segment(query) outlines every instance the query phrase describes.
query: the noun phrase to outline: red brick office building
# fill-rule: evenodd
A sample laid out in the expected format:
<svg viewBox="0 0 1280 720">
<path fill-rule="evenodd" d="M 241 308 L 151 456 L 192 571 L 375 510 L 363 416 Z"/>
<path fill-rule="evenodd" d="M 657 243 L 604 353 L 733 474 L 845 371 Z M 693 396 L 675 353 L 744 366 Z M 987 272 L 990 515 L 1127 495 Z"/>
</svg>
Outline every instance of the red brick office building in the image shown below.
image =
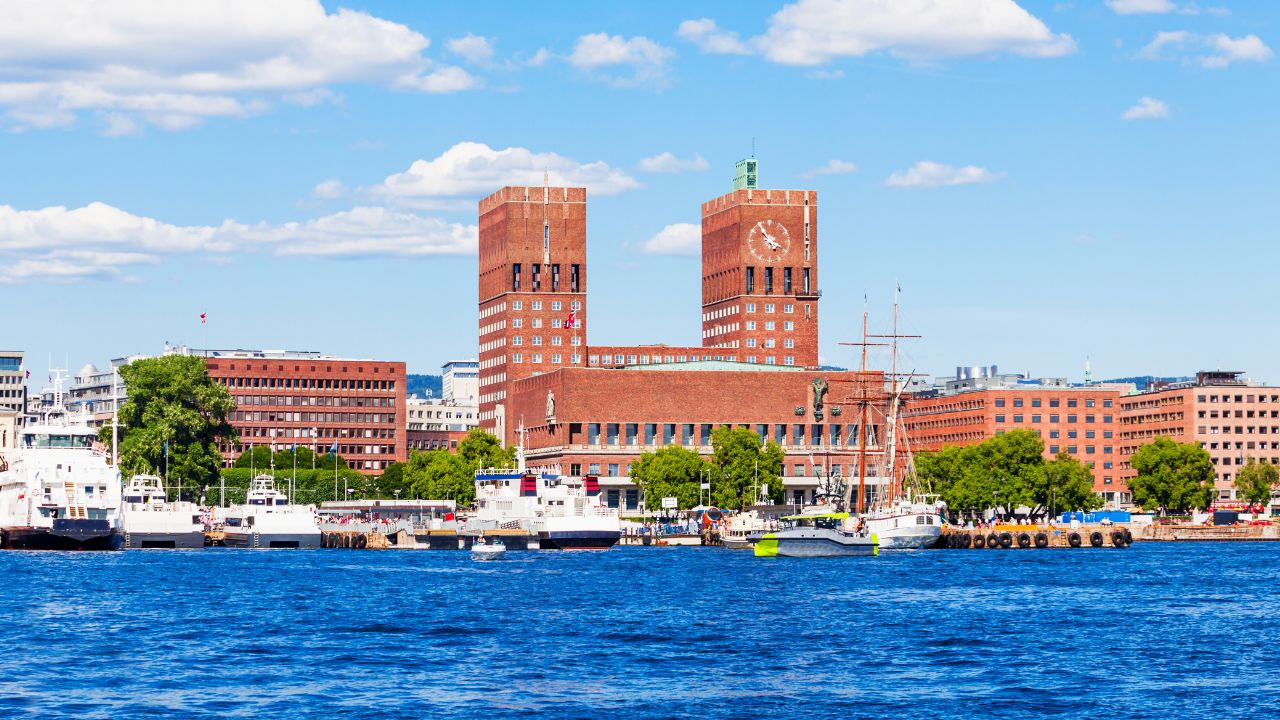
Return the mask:
<svg viewBox="0 0 1280 720">
<path fill-rule="evenodd" d="M 245 350 L 209 351 L 206 362 L 210 378 L 225 386 L 237 404 L 229 420 L 240 436 L 240 443 L 221 447 L 227 465 L 231 464 L 247 446 L 273 444 L 280 450 L 295 444 L 324 453 L 336 444 L 338 453 L 352 469 L 378 476 L 390 462 L 407 460 L 405 424 L 405 363 L 333 358 L 310 352 L 282 352 Z"/>
</svg>

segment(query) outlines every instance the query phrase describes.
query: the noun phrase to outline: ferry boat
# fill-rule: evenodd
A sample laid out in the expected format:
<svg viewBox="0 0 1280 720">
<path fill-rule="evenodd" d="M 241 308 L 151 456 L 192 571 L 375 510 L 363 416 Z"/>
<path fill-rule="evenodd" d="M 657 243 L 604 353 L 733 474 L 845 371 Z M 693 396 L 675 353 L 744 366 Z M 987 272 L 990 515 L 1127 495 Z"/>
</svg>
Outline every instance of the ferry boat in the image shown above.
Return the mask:
<svg viewBox="0 0 1280 720">
<path fill-rule="evenodd" d="M 204 527 L 199 507 L 193 503 L 184 501 L 168 502 L 160 477 L 141 473 L 132 477 L 123 492 L 121 517 L 125 548 L 201 548 L 204 542 Z"/>
<path fill-rule="evenodd" d="M 224 544 L 229 547 L 256 548 L 319 548 L 321 544 L 321 533 L 314 513 L 304 506 L 290 504 L 287 497 L 275 488 L 274 478 L 266 473 L 253 478 L 245 504 L 231 506 L 226 512 L 224 522 Z"/>
<path fill-rule="evenodd" d="M 84 416 L 71 418 L 62 403 L 62 376 L 56 373 L 53 405 L 42 413 L 38 421 L 24 428 L 19 436 L 17 449 L 8 451 L 0 464 L 0 546 L 7 549 L 87 550 L 113 550 L 121 548 L 123 540 L 120 529 L 121 478 L 117 468 L 108 464 L 105 449 L 96 442 L 97 432 L 87 424 Z"/>
<path fill-rule="evenodd" d="M 467 532 L 478 532 L 489 529 L 522 529 L 537 537 L 540 549 L 587 550 L 605 550 L 616 544 L 621 536 L 620 513 L 602 502 L 597 479 L 593 476 L 577 479 L 546 473 L 535 473 L 517 469 L 488 469 L 476 473 L 476 510 L 465 525 Z"/>
<path fill-rule="evenodd" d="M 754 545 L 755 557 L 826 557 L 869 556 L 878 554 L 879 543 L 875 535 L 868 532 L 864 523 L 860 523 L 848 513 L 809 513 L 779 518 L 785 527 L 775 532 L 769 532 L 759 535 Z"/>
<path fill-rule="evenodd" d="M 606 550 L 615 545 L 621 537 L 621 518 L 618 510 L 607 506 L 602 500 L 597 476 L 574 478 L 547 473 L 535 473 L 526 469 L 524 451 L 524 429 L 521 425 L 516 453 L 516 468 L 479 470 L 475 476 L 476 500 L 475 511 L 465 524 L 465 531 L 477 534 L 490 529 L 522 530 L 538 538 L 539 549 L 586 550 Z"/>
<path fill-rule="evenodd" d="M 760 516 L 756 510 L 747 510 L 728 517 L 721 526 L 720 536 L 722 545 L 726 548 L 740 550 L 749 550 L 753 548 L 756 539 L 763 533 L 770 529 L 771 523 Z"/>
</svg>

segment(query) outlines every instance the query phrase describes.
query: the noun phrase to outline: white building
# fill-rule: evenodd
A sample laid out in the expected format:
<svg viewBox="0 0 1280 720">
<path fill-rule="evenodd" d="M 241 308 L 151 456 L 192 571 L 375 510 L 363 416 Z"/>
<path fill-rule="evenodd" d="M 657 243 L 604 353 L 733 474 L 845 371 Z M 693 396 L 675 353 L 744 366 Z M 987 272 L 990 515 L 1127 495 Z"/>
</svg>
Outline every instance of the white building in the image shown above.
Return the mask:
<svg viewBox="0 0 1280 720">
<path fill-rule="evenodd" d="M 462 361 L 452 361 L 445 364 L 442 368 L 442 394 L 444 401 L 460 405 L 476 405 L 479 393 L 478 360 L 473 359 Z"/>
</svg>

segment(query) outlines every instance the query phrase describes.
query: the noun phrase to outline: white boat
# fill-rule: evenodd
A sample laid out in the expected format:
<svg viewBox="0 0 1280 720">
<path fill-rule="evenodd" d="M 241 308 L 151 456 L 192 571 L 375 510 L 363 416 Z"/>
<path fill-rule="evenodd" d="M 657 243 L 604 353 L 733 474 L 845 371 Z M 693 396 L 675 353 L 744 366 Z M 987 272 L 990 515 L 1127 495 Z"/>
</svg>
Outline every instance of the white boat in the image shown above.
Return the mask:
<svg viewBox="0 0 1280 720">
<path fill-rule="evenodd" d="M 198 548 L 204 545 L 204 526 L 199 506 L 187 501 L 169 502 L 159 476 L 142 474 L 133 476 L 123 491 L 121 514 L 125 548 Z"/>
<path fill-rule="evenodd" d="M 471 552 L 471 559 L 478 561 L 486 561 L 502 559 L 505 555 L 506 548 L 502 542 L 497 540 L 489 541 L 482 537 L 472 545 Z"/>
<path fill-rule="evenodd" d="M 229 547 L 258 548 L 320 548 L 321 534 L 314 512 L 304 506 L 290 504 L 287 497 L 276 489 L 272 475 L 261 474 L 253 478 L 245 504 L 231 506 L 225 513 L 224 528 L 224 543 Z"/>
<path fill-rule="evenodd" d="M 62 375 L 55 374 L 54 404 L 42 413 L 38 421 L 23 428 L 19 436 L 17 449 L 7 451 L 0 466 L 0 547 L 14 549 L 103 550 L 120 549 L 123 539 L 120 532 L 121 479 L 117 469 L 108 464 L 105 450 L 96 442 L 97 432 L 87 424 L 85 416 L 71 418 L 62 404 Z"/>
<path fill-rule="evenodd" d="M 879 538 L 881 549 L 922 549 L 932 547 L 940 539 L 946 505 L 940 501 L 927 499 L 913 500 L 903 498 L 894 501 L 886 507 L 873 509 L 863 515 L 868 529 Z"/>
<path fill-rule="evenodd" d="M 762 518 L 756 510 L 747 510 L 735 514 L 727 518 L 721 526 L 720 535 L 722 545 L 728 549 L 743 550 L 751 550 L 757 537 L 771 529 L 776 529 L 776 524 Z"/>
<path fill-rule="evenodd" d="M 799 515 L 780 517 L 784 527 L 780 531 L 761 533 L 754 545 L 755 557 L 828 557 L 869 556 L 878 554 L 878 542 L 876 536 L 868 532 L 865 526 L 847 513 L 806 513 Z"/>
<path fill-rule="evenodd" d="M 521 427 L 516 469 L 482 469 L 475 475 L 476 507 L 465 526 L 466 532 L 477 533 L 493 529 L 521 529 L 537 538 L 540 549 L 589 550 L 605 550 L 616 544 L 622 534 L 620 513 L 603 502 L 596 476 L 577 478 L 528 471 L 524 465 L 523 432 Z"/>
</svg>

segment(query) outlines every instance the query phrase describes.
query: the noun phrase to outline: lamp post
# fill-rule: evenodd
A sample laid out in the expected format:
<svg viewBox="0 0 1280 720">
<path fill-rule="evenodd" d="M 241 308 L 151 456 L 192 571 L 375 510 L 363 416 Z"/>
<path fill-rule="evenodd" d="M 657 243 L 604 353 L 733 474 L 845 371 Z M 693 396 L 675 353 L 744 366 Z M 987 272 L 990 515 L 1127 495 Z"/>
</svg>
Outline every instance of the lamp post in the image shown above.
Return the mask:
<svg viewBox="0 0 1280 720">
<path fill-rule="evenodd" d="M 993 521 L 998 518 L 998 513 L 997 509 L 998 503 L 998 491 L 993 490 Z"/>
<path fill-rule="evenodd" d="M 312 440 L 312 470 L 316 470 L 316 448 L 317 450 L 316 439 L 318 436 L 318 428 L 314 427 L 310 429 L 310 436 Z"/>
</svg>

